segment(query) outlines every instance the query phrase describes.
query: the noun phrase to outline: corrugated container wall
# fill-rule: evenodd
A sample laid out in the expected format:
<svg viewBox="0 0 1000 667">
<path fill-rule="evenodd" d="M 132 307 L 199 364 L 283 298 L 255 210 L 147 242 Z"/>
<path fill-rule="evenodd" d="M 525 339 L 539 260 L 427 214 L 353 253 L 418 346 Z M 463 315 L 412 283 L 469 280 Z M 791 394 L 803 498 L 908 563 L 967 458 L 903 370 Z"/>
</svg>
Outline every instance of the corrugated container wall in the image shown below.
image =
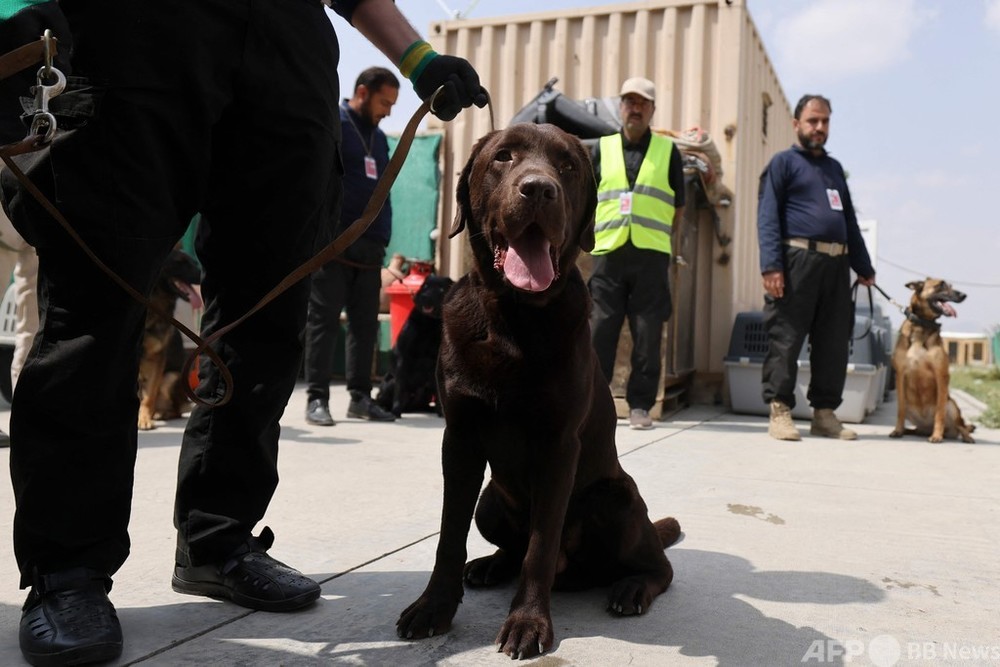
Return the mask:
<svg viewBox="0 0 1000 667">
<path fill-rule="evenodd" d="M 558 77 L 556 88 L 573 99 L 616 96 L 624 78 L 643 75 L 654 82 L 658 93 L 653 128 L 683 130 L 698 126 L 710 132 L 722 157 L 723 182 L 735 195 L 730 207 L 718 207 L 719 227 L 706 235 L 710 247 L 698 249 L 705 260 L 697 275 L 698 316 L 690 324 L 695 342 L 694 361 L 697 373 L 713 384 L 720 379 L 735 312 L 760 308 L 763 302 L 759 273 L 755 218 L 758 175 L 772 154 L 793 142 L 790 108 L 743 0 L 651 0 L 560 12 L 547 12 L 479 20 L 458 20 L 431 24 L 430 41 L 437 51 L 466 57 L 475 65 L 492 97 L 498 130 L 540 91 L 549 78 Z M 491 130 L 487 110 L 470 109 L 451 123 L 434 125 L 444 128 L 442 224 L 446 233 L 453 219 L 455 180 L 477 139 Z M 464 237 L 448 241 L 443 232 L 438 264 L 443 272 L 454 277 L 467 271 L 468 242 Z M 726 247 L 719 242 L 721 235 L 733 239 Z"/>
</svg>

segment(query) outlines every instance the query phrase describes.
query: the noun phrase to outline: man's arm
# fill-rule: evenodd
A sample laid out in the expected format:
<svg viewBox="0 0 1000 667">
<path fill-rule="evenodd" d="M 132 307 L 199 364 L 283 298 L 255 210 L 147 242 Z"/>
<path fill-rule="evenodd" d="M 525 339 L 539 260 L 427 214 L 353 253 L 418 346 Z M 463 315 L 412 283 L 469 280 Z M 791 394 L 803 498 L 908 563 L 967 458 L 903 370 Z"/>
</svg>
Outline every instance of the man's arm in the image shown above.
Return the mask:
<svg viewBox="0 0 1000 667">
<path fill-rule="evenodd" d="M 348 17 L 353 26 L 384 54 L 400 67 L 401 72 L 410 79 L 418 95 L 425 101 L 439 89 L 443 87 L 442 93 L 432 106 L 431 112 L 443 120 L 452 120 L 461 109 L 475 104 L 480 107 L 486 106 L 487 98 L 476 71 L 465 59 L 437 54 L 427 45 L 392 0 L 362 0 Z"/>
<path fill-rule="evenodd" d="M 776 155 L 761 174 L 759 187 L 757 223 L 761 273 L 765 292 L 775 298 L 783 298 L 784 284 L 781 223 L 780 219 L 781 203 L 784 193 L 784 187 L 780 175 L 780 160 Z"/>
</svg>

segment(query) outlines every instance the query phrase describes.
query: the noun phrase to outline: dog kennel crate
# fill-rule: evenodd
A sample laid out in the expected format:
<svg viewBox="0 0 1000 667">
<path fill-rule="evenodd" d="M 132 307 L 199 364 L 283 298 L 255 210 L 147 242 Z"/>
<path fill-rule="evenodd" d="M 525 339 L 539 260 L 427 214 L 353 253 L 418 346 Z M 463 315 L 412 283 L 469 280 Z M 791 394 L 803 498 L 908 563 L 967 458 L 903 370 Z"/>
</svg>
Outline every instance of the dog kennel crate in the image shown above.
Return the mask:
<svg viewBox="0 0 1000 667">
<path fill-rule="evenodd" d="M 724 360 L 726 383 L 728 387 L 731 406 L 734 412 L 759 415 L 769 415 L 769 408 L 761 396 L 763 362 L 769 346 L 763 320 L 763 311 L 739 312 L 734 323 L 728 353 Z M 880 404 L 885 382 L 885 364 L 880 361 L 882 341 L 879 328 L 870 326 L 870 317 L 856 316 L 842 404 L 834 411 L 842 422 L 859 423 Z M 808 419 L 812 418 L 812 410 L 806 398 L 811 374 L 807 339 L 797 362 L 798 370 L 794 395 L 796 404 L 792 411 L 793 418 Z"/>
</svg>

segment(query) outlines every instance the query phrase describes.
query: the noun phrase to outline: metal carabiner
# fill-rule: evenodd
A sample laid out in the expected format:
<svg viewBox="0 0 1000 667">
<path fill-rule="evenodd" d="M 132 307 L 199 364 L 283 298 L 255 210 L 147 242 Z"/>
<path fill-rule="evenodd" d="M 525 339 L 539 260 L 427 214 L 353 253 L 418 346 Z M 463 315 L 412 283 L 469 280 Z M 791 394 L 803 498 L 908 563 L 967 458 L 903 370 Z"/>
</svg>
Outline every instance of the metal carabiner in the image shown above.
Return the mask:
<svg viewBox="0 0 1000 667">
<path fill-rule="evenodd" d="M 46 78 L 50 77 L 53 66 L 54 54 L 53 42 L 54 38 L 50 29 L 45 29 L 42 37 L 44 44 L 44 55 L 43 60 Z"/>
<path fill-rule="evenodd" d="M 50 64 L 42 66 L 38 71 L 36 77 L 36 85 L 35 110 L 30 129 L 30 134 L 36 137 L 41 144 L 49 143 L 54 137 L 57 127 L 55 116 L 49 110 L 49 101 L 63 92 L 66 86 L 66 77 L 61 71 Z M 55 76 L 55 82 L 51 84 L 44 83 L 48 80 Z"/>
</svg>

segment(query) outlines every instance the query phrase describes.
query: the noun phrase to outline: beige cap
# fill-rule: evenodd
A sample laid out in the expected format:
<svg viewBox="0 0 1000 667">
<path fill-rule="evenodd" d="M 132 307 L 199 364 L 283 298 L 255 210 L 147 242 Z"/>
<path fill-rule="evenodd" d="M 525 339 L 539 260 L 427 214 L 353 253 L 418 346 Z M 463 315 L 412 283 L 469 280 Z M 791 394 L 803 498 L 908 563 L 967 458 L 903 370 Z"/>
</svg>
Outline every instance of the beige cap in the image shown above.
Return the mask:
<svg viewBox="0 0 1000 667">
<path fill-rule="evenodd" d="M 633 93 L 651 101 L 655 101 L 655 87 L 652 81 L 641 77 L 634 77 L 626 80 L 622 85 L 620 96 L 624 97 L 627 94 Z"/>
</svg>

